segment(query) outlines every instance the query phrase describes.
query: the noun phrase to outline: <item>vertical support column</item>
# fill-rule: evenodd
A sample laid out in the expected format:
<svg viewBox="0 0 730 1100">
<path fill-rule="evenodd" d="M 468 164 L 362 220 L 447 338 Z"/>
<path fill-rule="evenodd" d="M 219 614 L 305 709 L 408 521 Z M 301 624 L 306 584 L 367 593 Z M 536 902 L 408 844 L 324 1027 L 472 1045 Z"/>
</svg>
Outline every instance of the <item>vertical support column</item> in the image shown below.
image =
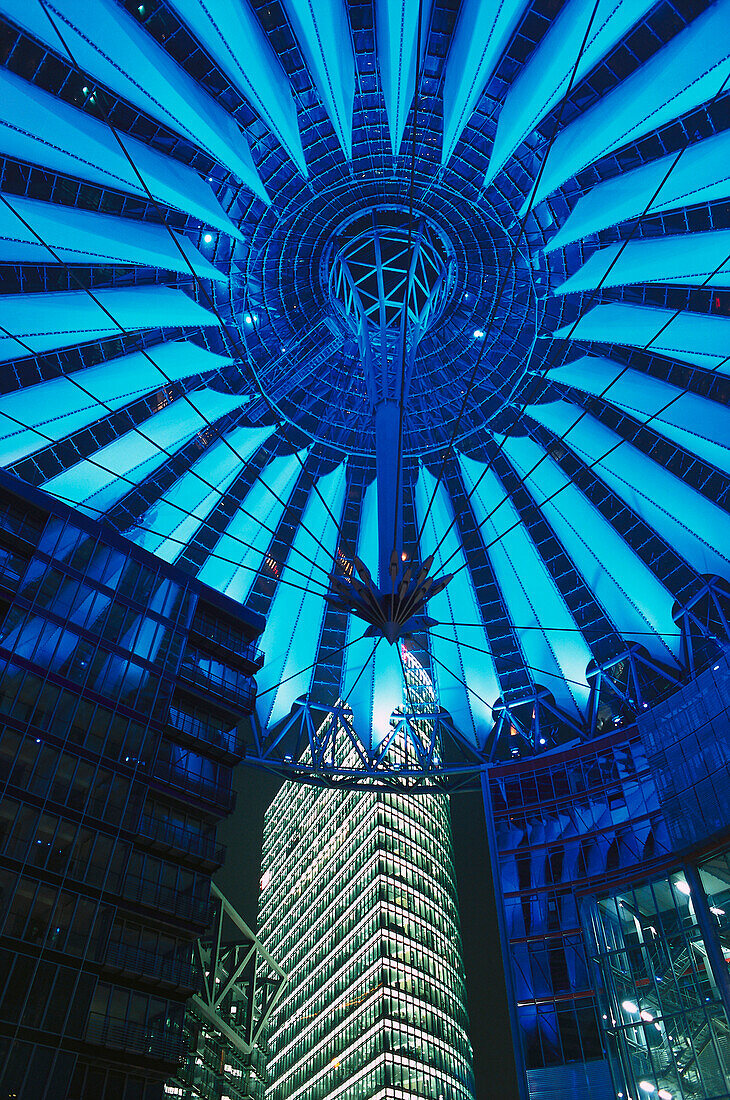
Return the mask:
<svg viewBox="0 0 730 1100">
<path fill-rule="evenodd" d="M 529 1100 L 528 1084 L 520 1031 L 509 946 L 509 939 L 506 926 L 504 902 L 499 869 L 499 856 L 494 825 L 493 809 L 487 769 L 483 768 L 481 774 L 481 782 L 486 826 L 492 875 L 496 904 L 497 916 L 508 1002 L 517 1080 L 519 1093 L 518 1100 Z"/>
<path fill-rule="evenodd" d="M 695 915 L 706 949 L 708 961 L 729 1022 L 730 1022 L 730 975 L 710 913 L 709 902 L 696 866 L 687 862 L 683 867 L 686 882 L 689 887 Z"/>
<path fill-rule="evenodd" d="M 399 476 L 398 463 L 399 420 L 399 402 L 391 400 L 379 402 L 375 409 L 376 458 L 377 484 L 379 559 L 379 586 L 384 591 L 389 591 L 391 584 L 389 569 L 391 556 L 394 548 L 399 560 L 403 546 L 402 523 L 403 478 Z"/>
</svg>

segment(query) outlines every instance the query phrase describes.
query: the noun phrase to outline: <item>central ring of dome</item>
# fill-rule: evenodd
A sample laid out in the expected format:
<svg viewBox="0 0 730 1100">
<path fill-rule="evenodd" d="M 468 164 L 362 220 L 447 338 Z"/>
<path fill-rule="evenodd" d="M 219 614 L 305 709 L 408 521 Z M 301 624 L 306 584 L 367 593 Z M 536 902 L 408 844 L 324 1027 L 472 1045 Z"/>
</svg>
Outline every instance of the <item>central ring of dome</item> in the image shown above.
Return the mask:
<svg viewBox="0 0 730 1100">
<path fill-rule="evenodd" d="M 335 454 L 373 456 L 375 444 L 371 399 L 362 368 L 362 346 L 354 316 L 334 287 L 336 260 L 352 256 L 375 217 L 399 239 L 408 226 L 410 203 L 408 182 L 400 172 L 388 175 L 363 166 L 355 175 L 339 173 L 326 185 L 302 184 L 239 227 L 245 239 L 235 243 L 231 252 L 228 314 L 245 348 L 245 366 L 280 416 L 310 440 L 332 448 Z M 426 325 L 419 333 L 403 441 L 404 454 L 425 456 L 454 441 L 476 438 L 486 424 L 501 426 L 504 409 L 518 397 L 529 369 L 537 367 L 545 347 L 535 343 L 545 324 L 546 295 L 538 280 L 544 278 L 526 240 L 514 240 L 511 212 L 430 175 L 416 167 L 413 190 L 413 225 L 424 228 L 429 259 L 424 283 L 433 288 L 433 275 L 445 269 L 444 288 L 431 303 Z M 250 407 L 251 420 L 264 422 L 268 407 L 262 398 Z M 425 299 L 418 291 L 415 312 L 420 318 Z"/>
<path fill-rule="evenodd" d="M 446 303 L 454 272 L 453 254 L 436 229 L 424 217 L 412 216 L 407 211 L 374 208 L 356 219 L 337 233 L 330 244 L 325 261 L 333 254 L 329 275 L 329 289 L 332 302 L 352 328 L 357 332 L 361 323 L 385 333 L 399 331 L 402 326 L 417 326 L 422 334 L 438 319 Z"/>
</svg>

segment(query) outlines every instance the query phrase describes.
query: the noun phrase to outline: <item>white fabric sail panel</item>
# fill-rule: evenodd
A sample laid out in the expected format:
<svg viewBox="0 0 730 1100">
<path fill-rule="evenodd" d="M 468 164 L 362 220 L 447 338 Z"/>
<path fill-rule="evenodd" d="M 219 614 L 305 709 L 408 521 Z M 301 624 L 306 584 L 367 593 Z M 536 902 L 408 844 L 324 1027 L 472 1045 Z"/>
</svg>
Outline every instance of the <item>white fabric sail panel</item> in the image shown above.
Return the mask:
<svg viewBox="0 0 730 1100">
<path fill-rule="evenodd" d="M 430 575 L 455 574 L 448 586 L 427 603 L 427 615 L 438 623 L 429 633 L 429 643 L 434 663 L 433 669 L 438 703 L 447 711 L 463 736 L 479 748 L 483 748 L 493 726 L 492 709 L 502 693 L 472 580 L 459 535 L 453 523 L 454 516 L 447 491 L 426 468 L 422 466 L 416 486 L 415 500 L 419 527 L 423 526 L 421 557 L 436 554 Z M 426 513 L 433 499 L 427 519 Z"/>
<path fill-rule="evenodd" d="M 222 71 L 254 108 L 279 140 L 302 174 L 307 175 L 296 110 L 289 81 L 261 25 L 251 9 L 249 0 L 170 0 L 172 7 Z"/>
<path fill-rule="evenodd" d="M 589 415 L 581 416 L 582 409 L 564 401 L 528 406 L 526 412 L 532 419 L 544 425 L 561 438 L 585 462 L 593 465 L 596 474 L 636 513 L 699 572 L 730 577 L 730 516 L 697 491 Z"/>
<path fill-rule="evenodd" d="M 502 55 L 528 6 L 526 0 L 463 0 L 460 9 L 446 64 L 444 87 L 442 164 L 447 164 L 461 135 L 481 96 L 487 83 L 496 70 Z"/>
<path fill-rule="evenodd" d="M 520 211 L 521 217 L 530 204 L 535 205 L 582 169 L 615 150 L 649 133 L 716 96 L 730 76 L 730 0 L 717 0 L 707 11 L 700 15 L 631 75 L 559 133 L 550 150 L 540 182 Z"/>
<path fill-rule="evenodd" d="M 558 704 L 575 717 L 584 716 L 590 693 L 586 673 L 592 654 L 523 522 L 498 476 L 484 464 L 459 454 L 459 460 L 470 504 L 480 529 L 495 576 L 502 593 L 531 678 L 549 690 Z M 543 623 L 555 629 L 544 630 Z"/>
<path fill-rule="evenodd" d="M 159 286 L 145 287 L 101 289 L 94 291 L 95 302 L 85 291 L 75 291 L 0 296 L 0 329 L 5 330 L 0 337 L 0 363 L 99 339 L 145 329 L 219 326 L 217 317 L 181 291 Z"/>
<path fill-rule="evenodd" d="M 609 620 L 624 639 L 638 641 L 657 659 L 674 664 L 679 651 L 676 625 L 672 617 L 673 597 L 642 560 L 540 445 L 528 437 L 497 437 L 503 448 L 503 452 L 524 484 L 548 523 Z"/>
<path fill-rule="evenodd" d="M 419 31 L 419 8 L 421 17 L 421 46 L 418 66 L 420 70 L 425 52 L 433 0 L 376 0 L 375 20 L 376 24 L 377 52 L 393 155 L 398 156 L 409 111 L 414 99 Z"/>
<path fill-rule="evenodd" d="M 549 372 L 547 377 L 552 381 L 601 397 L 705 461 L 730 474 L 730 411 L 726 406 L 610 360 L 587 356 Z"/>
<path fill-rule="evenodd" d="M 67 60 L 70 53 L 81 71 L 145 113 L 184 137 L 232 172 L 249 188 L 268 204 L 268 197 L 254 165 L 246 139 L 234 119 L 190 77 L 137 21 L 113 0 L 95 0 L 89 4 L 81 4 L 76 0 L 0 0 L 0 12 Z M 53 25 L 58 26 L 63 43 Z"/>
<path fill-rule="evenodd" d="M 145 187 L 156 201 L 198 218 L 203 223 L 240 238 L 240 234 L 223 210 L 209 185 L 193 170 L 136 139 L 120 133 L 117 138 L 106 123 L 27 82 L 6 69 L 0 69 L 0 154 L 106 187 L 147 198 Z M 142 178 L 143 184 L 130 164 L 130 158 Z M 129 155 L 129 160 L 120 146 L 120 141 Z"/>
<path fill-rule="evenodd" d="M 135 352 L 68 375 L 0 396 L 0 464 L 9 465 L 52 442 L 65 438 L 106 415 L 171 382 L 218 370 L 231 362 L 228 358 L 216 355 L 191 342 L 169 342 L 149 349 L 146 354 Z"/>
<path fill-rule="evenodd" d="M 572 322 L 554 333 L 555 338 L 568 337 L 579 341 L 622 345 L 642 349 L 726 375 L 730 373 L 730 318 L 683 311 L 677 314 L 671 310 L 628 303 L 608 303 L 597 306 L 585 314 L 575 326 Z"/>
<path fill-rule="evenodd" d="M 607 287 L 656 283 L 726 287 L 730 284 L 730 229 L 650 238 L 638 238 L 597 250 L 580 268 L 555 290 L 556 294 L 566 294 Z"/>
<path fill-rule="evenodd" d="M 200 580 L 241 603 L 246 602 L 267 550 L 278 527 L 301 472 L 308 453 L 306 449 L 296 454 L 276 458 L 267 465 L 249 491 L 199 572 L 198 576 Z M 304 572 L 304 563 L 297 564 L 295 554 L 292 565 Z"/>
<path fill-rule="evenodd" d="M 169 454 L 178 450 L 197 433 L 226 413 L 231 412 L 245 404 L 249 397 L 226 395 L 208 388 L 191 393 L 187 399 L 179 398 L 162 411 L 153 415 L 136 430 L 132 430 L 96 452 L 92 459 L 85 459 L 45 482 L 42 488 L 63 501 L 96 518 L 120 500 L 134 485 L 138 485 L 164 463 Z"/>
<path fill-rule="evenodd" d="M 258 693 L 256 708 L 262 727 L 273 725 L 288 714 L 295 700 L 309 691 L 314 675 L 313 664 L 317 655 L 326 606 L 324 597 L 337 548 L 338 530 L 344 504 L 346 483 L 346 466 L 343 462 L 330 473 L 318 479 L 310 494 L 267 618 L 267 625 L 261 640 L 261 647 L 266 654 L 266 662 L 257 677 Z"/>
<path fill-rule="evenodd" d="M 0 262 L 37 264 L 84 263 L 143 265 L 186 274 L 192 269 L 198 277 L 224 283 L 228 277 L 204 258 L 187 237 L 170 231 L 163 226 L 12 195 L 0 202 Z"/>
<path fill-rule="evenodd" d="M 704 202 L 724 201 L 730 198 L 730 129 L 689 146 L 677 157 L 677 153 L 671 153 L 650 163 L 597 184 L 581 197 L 562 226 L 544 248 L 549 252 L 604 229 L 642 215 L 651 199 L 650 214 Z"/>
<path fill-rule="evenodd" d="M 567 92 L 569 87 L 575 87 L 590 71 L 654 5 L 651 0 L 588 0 L 568 0 L 510 87 L 500 113 L 493 147 L 485 179 L 485 187 L 491 183 L 512 154 Z"/>
<path fill-rule="evenodd" d="M 352 121 L 355 85 L 355 66 L 348 14 L 344 0 L 283 0 L 282 5 L 291 23 L 302 53 L 316 84 L 317 89 L 347 160 L 352 158 Z"/>
<path fill-rule="evenodd" d="M 126 536 L 168 562 L 174 562 L 203 524 L 257 449 L 272 433 L 274 427 L 260 428 L 241 427 L 236 429 L 214 444 L 144 514 L 139 523 L 126 532 Z"/>
<path fill-rule="evenodd" d="M 347 647 L 344 652 L 341 697 L 352 708 L 354 729 L 358 738 L 367 749 L 374 750 L 386 739 L 390 731 L 390 718 L 395 709 L 404 703 L 404 687 L 399 642 L 389 646 L 387 640 L 364 637 L 368 624 L 354 615 L 349 615 L 347 630 Z M 357 554 L 375 578 L 378 572 L 378 537 L 377 482 L 373 481 L 365 491 L 359 528 Z"/>
</svg>

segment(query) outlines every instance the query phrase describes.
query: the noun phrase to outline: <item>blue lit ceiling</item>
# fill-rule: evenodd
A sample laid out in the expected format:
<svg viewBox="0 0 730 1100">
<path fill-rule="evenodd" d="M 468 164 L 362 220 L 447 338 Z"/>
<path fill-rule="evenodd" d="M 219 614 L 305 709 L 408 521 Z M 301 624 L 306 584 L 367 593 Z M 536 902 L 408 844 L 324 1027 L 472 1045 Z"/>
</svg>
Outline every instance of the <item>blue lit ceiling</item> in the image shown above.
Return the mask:
<svg viewBox="0 0 730 1100">
<path fill-rule="evenodd" d="M 482 761 L 535 753 L 621 726 L 709 659 L 727 632 L 730 308 L 730 0 L 557 0 L 284 0 L 266 5 L 243 0 L 0 0 L 0 62 L 1 463 L 6 467 L 269 617 L 251 757 L 293 774 L 300 767 L 320 782 L 398 773 L 458 783 Z M 428 602 L 429 622 L 394 647 L 365 635 L 363 622 L 326 599 L 333 567 L 348 576 L 356 554 L 374 573 L 378 567 L 373 417 L 356 336 L 333 295 L 332 256 L 374 213 L 428 224 L 448 273 L 435 317 L 418 344 L 403 425 L 404 550 L 416 573 L 429 554 L 452 581 Z M 407 752 L 394 764 L 393 707 Z"/>
</svg>

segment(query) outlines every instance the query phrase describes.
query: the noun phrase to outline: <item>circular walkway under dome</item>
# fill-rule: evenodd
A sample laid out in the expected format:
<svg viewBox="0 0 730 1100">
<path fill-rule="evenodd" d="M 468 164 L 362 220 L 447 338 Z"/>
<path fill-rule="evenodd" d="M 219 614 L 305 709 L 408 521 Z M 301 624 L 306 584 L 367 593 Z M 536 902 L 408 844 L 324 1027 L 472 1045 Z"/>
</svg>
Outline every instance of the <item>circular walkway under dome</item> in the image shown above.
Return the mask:
<svg viewBox="0 0 730 1100">
<path fill-rule="evenodd" d="M 483 763 L 541 753 L 627 725 L 711 659 L 728 638 L 730 415 L 730 0 L 502 0 L 278 0 L 143 0 L 0 0 L 3 35 L 0 75 L 1 462 L 7 469 L 266 615 L 265 653 L 247 758 L 286 775 L 323 783 L 452 788 L 474 782 Z"/>
</svg>

